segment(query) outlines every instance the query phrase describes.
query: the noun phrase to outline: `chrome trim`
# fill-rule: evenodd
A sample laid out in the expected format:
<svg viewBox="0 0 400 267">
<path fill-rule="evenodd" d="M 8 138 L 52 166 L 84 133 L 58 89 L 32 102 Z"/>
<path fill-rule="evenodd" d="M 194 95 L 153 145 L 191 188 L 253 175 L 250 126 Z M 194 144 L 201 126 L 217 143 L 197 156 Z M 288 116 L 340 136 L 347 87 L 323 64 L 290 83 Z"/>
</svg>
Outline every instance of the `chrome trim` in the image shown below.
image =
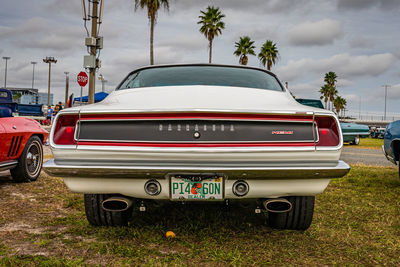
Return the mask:
<svg viewBox="0 0 400 267">
<path fill-rule="evenodd" d="M 146 110 L 125 110 L 127 109 L 121 110 L 116 109 L 114 110 L 80 110 L 81 115 L 98 114 L 124 114 L 128 113 L 143 114 L 169 113 L 173 114 L 186 113 L 211 113 L 234 114 L 244 114 L 255 115 L 253 114 L 262 115 L 272 115 L 276 114 L 283 115 L 296 115 L 298 116 L 311 115 L 314 113 L 311 111 L 307 111 L 299 113 L 298 111 L 268 110 L 270 111 L 260 110 L 243 110 L 207 109 L 168 109 Z M 335 115 L 331 112 L 327 111 L 325 112 L 320 112 L 321 115 Z"/>
<path fill-rule="evenodd" d="M 339 120 L 331 111 L 308 112 L 286 111 L 267 111 L 269 112 L 261 111 L 225 110 L 192 109 L 170 110 L 153 110 L 149 111 L 137 110 L 124 110 L 92 111 L 70 110 L 66 109 L 59 112 L 56 116 L 51 129 L 49 137 L 50 145 L 52 149 L 79 149 L 79 147 L 84 147 L 88 150 L 90 146 L 66 145 L 57 145 L 53 143 L 54 129 L 57 121 L 60 115 L 65 114 L 74 114 L 79 116 L 78 120 L 80 121 L 81 115 L 90 114 L 125 114 L 127 113 L 150 114 L 163 112 L 174 113 L 190 112 L 191 113 L 226 113 L 245 114 L 272 115 L 276 114 L 287 115 L 296 115 L 300 116 L 309 115 L 329 116 L 334 117 L 337 123 L 339 134 L 339 145 L 334 147 L 319 147 L 315 146 L 311 149 L 308 147 L 264 147 L 264 151 L 335 151 L 340 150 L 343 146 L 343 138 Z M 161 149 L 160 147 L 151 147 L 153 151 Z M 259 148 L 251 147 L 247 147 L 252 151 Z M 135 149 L 140 149 L 143 147 L 131 147 Z M 109 147 L 106 149 L 115 149 L 116 147 Z M 195 148 L 191 150 L 194 151 L 200 148 Z M 238 148 L 230 148 L 233 150 Z M 121 148 L 121 146 L 117 147 Z"/>
<path fill-rule="evenodd" d="M 168 147 L 126 146 L 99 146 L 83 145 L 79 145 L 75 150 L 108 151 L 112 151 L 119 150 L 117 151 L 147 152 L 162 152 L 166 153 L 171 152 L 208 152 L 212 153 L 223 152 L 266 152 L 291 151 L 315 151 L 314 146 L 310 146 L 296 147 L 289 146 L 285 147 L 281 146 L 260 146 L 238 147 Z"/>
<path fill-rule="evenodd" d="M 369 136 L 370 135 L 369 131 L 368 133 L 364 132 L 344 132 L 341 134 L 346 135 L 367 135 Z"/>
<path fill-rule="evenodd" d="M 167 175 L 183 173 L 215 173 L 218 175 L 229 177 L 233 179 L 245 178 L 246 180 L 251 179 L 258 179 L 262 180 L 275 179 L 310 179 L 338 178 L 347 174 L 350 169 L 349 165 L 342 161 L 338 161 L 336 166 L 285 167 L 258 167 L 245 165 L 232 167 L 232 166 L 209 167 L 191 166 L 106 166 L 102 165 L 92 166 L 66 165 L 57 165 L 53 159 L 46 162 L 43 167 L 46 173 L 53 176 L 62 177 L 109 178 L 120 178 L 141 179 L 145 178 L 160 179 L 165 179 Z"/>
<path fill-rule="evenodd" d="M 79 139 L 79 141 L 94 142 L 105 142 L 128 143 L 161 143 L 172 144 L 176 143 L 178 144 L 185 143 L 202 144 L 227 143 L 231 143 L 235 144 L 239 143 L 309 143 L 314 142 L 314 144 L 319 141 L 319 137 L 318 128 L 315 128 L 317 135 L 317 140 L 310 140 L 288 141 L 155 141 L 149 140 L 145 141 L 133 140 L 116 140 L 86 139 Z M 175 119 L 118 119 L 84 120 L 78 120 L 75 128 L 74 139 L 76 141 L 78 141 L 77 135 L 78 128 L 81 128 L 77 125 L 82 121 L 87 122 L 110 121 L 160 121 L 177 120 L 175 117 Z M 234 122 L 237 121 L 257 121 L 272 122 L 307 123 L 313 124 L 315 121 L 304 121 L 282 120 L 265 120 L 261 119 L 259 120 L 253 119 L 249 120 L 241 119 L 211 119 L 217 121 L 230 121 Z M 209 121 L 210 119 L 184 118 L 179 120 L 192 120 Z M 313 132 L 313 136 L 315 136 L 315 132 Z"/>
<path fill-rule="evenodd" d="M 78 115 L 78 120 L 80 120 L 80 112 L 75 110 L 71 110 L 65 109 L 67 110 L 62 110 L 62 111 L 58 113 L 54 119 L 53 123 L 51 127 L 50 133 L 48 138 L 50 145 L 51 148 L 64 149 L 76 149 L 77 147 L 77 145 L 56 145 L 53 140 L 54 139 L 54 135 L 55 127 L 60 116 L 65 115 Z"/>
<path fill-rule="evenodd" d="M 191 120 L 208 121 L 212 120 L 219 121 L 255 121 L 276 122 L 285 122 L 298 123 L 296 122 L 303 123 L 312 123 L 312 121 L 307 121 L 303 120 L 299 121 L 287 120 L 289 119 L 282 120 L 278 120 L 258 119 L 234 119 L 214 118 L 199 118 L 193 117 L 195 118 L 168 118 L 154 119 L 150 118 L 136 119 L 89 119 L 81 118 L 83 119 L 78 121 L 91 122 L 106 121 L 110 121 L 114 122 L 115 121 L 161 121 L 159 122 L 172 120 L 176 121 L 177 120 Z M 259 114 L 255 114 L 253 115 L 257 115 Z"/>
<path fill-rule="evenodd" d="M 0 163 L 0 171 L 3 171 L 11 169 L 17 166 L 18 162 L 19 161 L 13 160 L 15 161 L 9 161 Z"/>
<path fill-rule="evenodd" d="M 384 145 L 382 145 L 382 149 L 383 153 L 387 159 L 387 160 L 391 162 L 395 165 L 397 165 L 397 163 L 395 159 L 391 156 L 387 154 L 385 150 Z"/>
</svg>

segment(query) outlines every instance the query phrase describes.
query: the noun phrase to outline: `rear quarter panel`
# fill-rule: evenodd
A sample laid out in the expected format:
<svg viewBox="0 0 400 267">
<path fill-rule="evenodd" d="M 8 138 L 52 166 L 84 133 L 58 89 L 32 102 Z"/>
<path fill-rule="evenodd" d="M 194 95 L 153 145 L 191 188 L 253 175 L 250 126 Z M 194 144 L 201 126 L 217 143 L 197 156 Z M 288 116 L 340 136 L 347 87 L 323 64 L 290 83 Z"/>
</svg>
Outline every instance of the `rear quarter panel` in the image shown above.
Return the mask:
<svg viewBox="0 0 400 267">
<path fill-rule="evenodd" d="M 40 124 L 33 120 L 27 118 L 19 117 L 12 117 L 10 118 L 0 118 L 0 126 L 1 124 L 0 133 L 0 161 L 11 160 L 19 158 L 29 138 L 33 135 L 39 135 L 44 143 L 48 136 L 48 132 L 41 127 Z M 14 137 L 14 144 L 18 137 L 18 141 L 19 143 L 15 148 L 11 148 L 11 154 L 10 151 L 10 147 Z M 13 149 L 15 153 L 12 153 Z"/>
<path fill-rule="evenodd" d="M 399 160 L 398 153 L 396 156 L 394 149 L 395 149 L 394 142 L 400 142 L 400 120 L 393 122 L 387 126 L 384 137 L 384 148 L 386 153 L 394 158 L 398 161 Z"/>
</svg>

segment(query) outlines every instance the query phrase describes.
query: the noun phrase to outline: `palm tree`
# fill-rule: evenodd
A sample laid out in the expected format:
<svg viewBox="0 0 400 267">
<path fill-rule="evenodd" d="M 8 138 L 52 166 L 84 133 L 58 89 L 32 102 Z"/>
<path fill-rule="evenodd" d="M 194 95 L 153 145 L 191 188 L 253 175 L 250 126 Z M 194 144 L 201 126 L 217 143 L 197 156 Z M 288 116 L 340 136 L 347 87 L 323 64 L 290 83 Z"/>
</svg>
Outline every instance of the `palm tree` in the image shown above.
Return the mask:
<svg viewBox="0 0 400 267">
<path fill-rule="evenodd" d="M 333 104 L 335 108 L 337 114 L 339 115 L 340 111 L 343 111 L 344 110 L 346 105 L 347 105 L 347 101 L 343 98 L 341 96 L 337 96 L 334 101 Z"/>
<path fill-rule="evenodd" d="M 338 91 L 337 91 L 335 86 L 331 86 L 330 88 L 329 86 L 329 94 L 330 110 L 334 111 L 333 110 L 333 102 L 335 99 L 337 95 Z"/>
<path fill-rule="evenodd" d="M 324 81 L 326 84 L 322 87 L 327 87 L 323 90 L 325 90 L 326 96 L 324 94 L 325 99 L 329 104 L 329 105 L 328 109 L 333 110 L 333 102 L 338 92 L 336 89 L 336 85 L 335 84 L 337 80 L 337 76 L 335 72 L 329 72 L 325 74 Z M 325 108 L 327 108 L 326 105 Z"/>
<path fill-rule="evenodd" d="M 255 49 L 254 42 L 255 41 L 251 41 L 250 37 L 246 36 L 242 37 L 241 36 L 239 42 L 235 43 L 236 50 L 234 51 L 234 55 L 239 57 L 239 64 L 243 65 L 247 65 L 248 61 L 248 59 L 247 55 L 256 55 L 254 49 Z"/>
<path fill-rule="evenodd" d="M 325 74 L 324 81 L 330 86 L 334 86 L 337 81 L 337 76 L 335 72 L 329 72 Z"/>
<path fill-rule="evenodd" d="M 270 72 L 272 65 L 275 65 L 276 62 L 279 58 L 279 53 L 275 43 L 272 42 L 274 41 L 268 40 L 262 45 L 259 55 L 258 53 L 258 57 L 260 61 L 263 66 L 267 65 L 267 68 Z"/>
<path fill-rule="evenodd" d="M 165 7 L 163 8 L 168 11 L 169 9 L 169 0 L 135 0 L 135 11 L 139 8 L 143 9 L 147 7 L 147 12 L 148 18 L 150 22 L 150 64 L 154 66 L 154 50 L 153 46 L 154 42 L 154 29 L 157 19 L 157 15 L 158 11 L 161 7 Z"/>
<path fill-rule="evenodd" d="M 329 99 L 329 88 L 326 84 L 324 85 L 323 85 L 319 91 L 321 94 L 321 95 L 320 99 L 322 100 L 323 98 L 325 105 L 325 109 L 328 109 L 327 103 Z"/>
<path fill-rule="evenodd" d="M 206 11 L 200 11 L 202 15 L 199 16 L 200 21 L 196 22 L 201 25 L 200 30 L 201 33 L 206 37 L 209 42 L 209 63 L 213 62 L 212 61 L 212 47 L 214 38 L 219 35 L 222 34 L 222 30 L 225 28 L 225 24 L 222 20 L 225 16 L 225 15 L 221 13 L 221 12 L 219 8 L 220 7 L 208 6 Z"/>
</svg>

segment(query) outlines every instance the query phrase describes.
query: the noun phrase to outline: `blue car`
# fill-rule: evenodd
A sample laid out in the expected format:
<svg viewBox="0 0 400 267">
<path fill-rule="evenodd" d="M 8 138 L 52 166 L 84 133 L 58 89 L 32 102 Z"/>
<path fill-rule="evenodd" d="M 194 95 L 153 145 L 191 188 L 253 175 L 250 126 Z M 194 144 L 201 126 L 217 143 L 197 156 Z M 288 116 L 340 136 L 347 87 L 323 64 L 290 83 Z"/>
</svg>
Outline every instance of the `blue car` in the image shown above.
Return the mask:
<svg viewBox="0 0 400 267">
<path fill-rule="evenodd" d="M 400 176 L 400 164 L 399 160 L 400 156 L 400 120 L 390 123 L 387 127 L 384 136 L 384 145 L 382 146 L 384 154 L 385 154 L 386 158 L 394 164 L 399 166 L 399 178 Z"/>
</svg>

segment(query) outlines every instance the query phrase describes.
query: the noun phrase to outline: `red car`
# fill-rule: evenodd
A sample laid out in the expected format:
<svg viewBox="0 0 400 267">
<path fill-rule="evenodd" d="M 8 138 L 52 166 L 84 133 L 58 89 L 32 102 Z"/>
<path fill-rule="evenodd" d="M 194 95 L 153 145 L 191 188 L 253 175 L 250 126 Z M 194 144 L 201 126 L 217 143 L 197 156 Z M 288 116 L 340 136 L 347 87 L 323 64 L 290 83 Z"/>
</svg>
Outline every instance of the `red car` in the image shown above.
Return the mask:
<svg viewBox="0 0 400 267">
<path fill-rule="evenodd" d="M 1 118 L 0 116 L 0 171 L 9 170 L 15 182 L 27 182 L 34 181 L 39 177 L 43 162 L 43 149 L 42 144 L 47 140 L 48 132 L 41 127 L 39 123 L 31 119 L 20 117 L 9 117 Z"/>
</svg>

